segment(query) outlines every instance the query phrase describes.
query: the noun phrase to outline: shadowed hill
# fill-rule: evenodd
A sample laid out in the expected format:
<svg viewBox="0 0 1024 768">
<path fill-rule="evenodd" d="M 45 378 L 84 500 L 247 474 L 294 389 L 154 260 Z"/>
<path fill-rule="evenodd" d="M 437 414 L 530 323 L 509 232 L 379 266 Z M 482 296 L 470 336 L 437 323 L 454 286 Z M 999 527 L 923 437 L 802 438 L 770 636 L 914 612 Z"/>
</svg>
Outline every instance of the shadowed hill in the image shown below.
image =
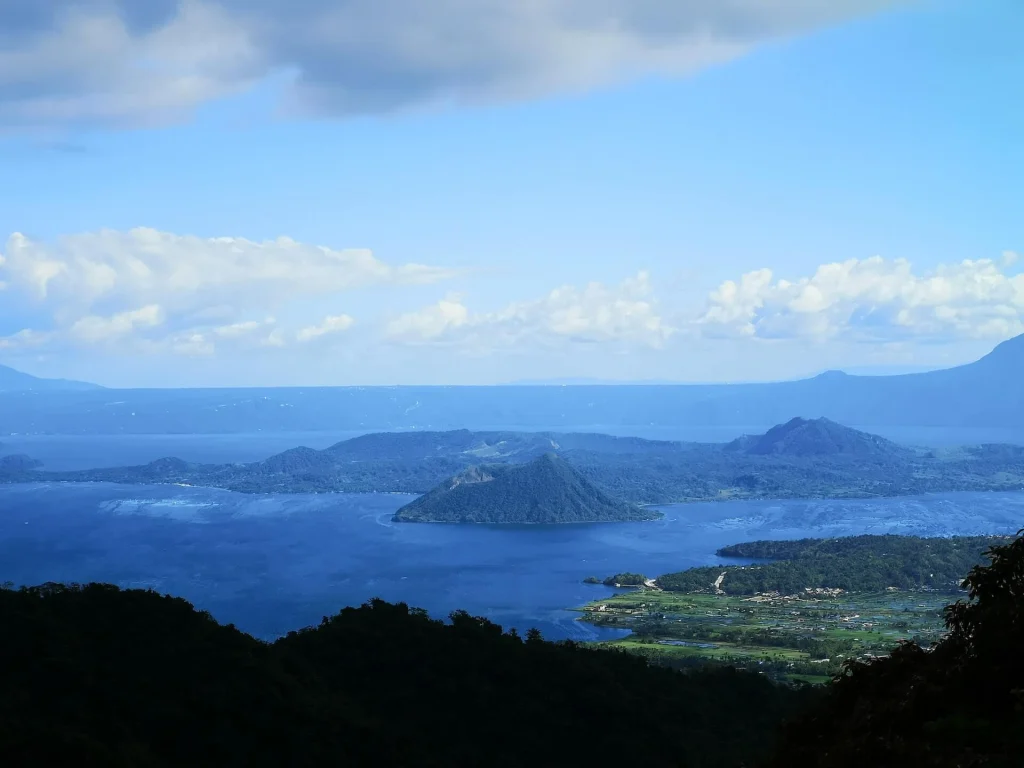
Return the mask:
<svg viewBox="0 0 1024 768">
<path fill-rule="evenodd" d="M 183 600 L 140 590 L 122 591 L 110 585 L 46 586 L 18 591 L 0 589 L 0 655 L 5 661 L 0 681 L 0 751 L 5 765 L 154 767 L 185 766 L 423 766 L 427 768 L 629 765 L 705 768 L 751 765 L 768 754 L 777 722 L 811 693 L 776 687 L 761 676 L 726 669 L 682 674 L 622 653 L 545 642 L 532 633 L 525 641 L 486 620 L 455 612 L 447 625 L 405 605 L 371 601 L 267 645 L 215 621 Z M 609 722 L 629 721 L 625 733 L 610 733 Z"/>
<path fill-rule="evenodd" d="M 725 450 L 753 455 L 768 455 L 802 457 L 848 456 L 864 459 L 880 459 L 909 456 L 910 450 L 878 436 L 841 425 L 825 418 L 807 419 L 798 417 L 776 426 L 759 436 L 744 436 L 726 445 Z"/>
<path fill-rule="evenodd" d="M 781 768 L 862 768 L 866 766 L 918 766 L 922 768 L 965 768 L 969 767 L 1016 768 L 1024 763 L 1024 591 L 1024 537 L 990 549 L 991 563 L 974 567 L 963 585 L 968 591 L 970 600 L 961 600 L 945 609 L 947 636 L 927 650 L 912 642 L 901 643 L 888 657 L 847 661 L 845 672 L 827 690 L 824 697 L 787 726 L 784 744 L 772 765 Z"/>
<path fill-rule="evenodd" d="M 7 472 L 16 473 L 32 471 L 42 466 L 41 462 L 33 458 L 23 454 L 12 454 L 10 455 L 0 456 L 0 472 Z"/>
<path fill-rule="evenodd" d="M 433 490 L 398 510 L 393 519 L 398 522 L 525 523 L 603 522 L 654 519 L 661 515 L 613 499 L 596 488 L 576 470 L 555 454 L 547 453 L 527 464 L 515 465 L 489 465 L 472 467 L 447 480 Z"/>
</svg>

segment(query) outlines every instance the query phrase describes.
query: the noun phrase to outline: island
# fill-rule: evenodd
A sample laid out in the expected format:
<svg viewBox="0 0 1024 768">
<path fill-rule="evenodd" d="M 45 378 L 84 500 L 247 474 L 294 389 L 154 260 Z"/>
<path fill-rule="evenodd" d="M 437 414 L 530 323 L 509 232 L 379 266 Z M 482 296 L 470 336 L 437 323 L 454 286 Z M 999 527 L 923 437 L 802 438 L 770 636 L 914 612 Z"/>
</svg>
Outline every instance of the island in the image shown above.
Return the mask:
<svg viewBox="0 0 1024 768">
<path fill-rule="evenodd" d="M 525 464 L 495 464 L 472 467 L 447 480 L 434 489 L 399 509 L 392 519 L 397 522 L 422 522 L 534 524 L 617 522 L 650 520 L 662 517 L 661 513 L 613 499 L 598 489 L 562 458 L 549 452 Z"/>
<path fill-rule="evenodd" d="M 625 503 L 651 505 L 694 501 L 785 498 L 866 498 L 955 491 L 1003 491 L 1024 489 L 1024 445 L 986 444 L 936 450 L 901 445 L 826 419 L 797 417 L 758 435 L 740 437 L 728 443 L 692 443 L 581 433 L 482 431 L 406 432 L 367 434 L 319 450 L 299 446 L 257 462 L 238 464 L 200 464 L 169 457 L 145 465 L 58 472 L 34 468 L 23 459 L 0 466 L 0 482 L 110 482 L 132 484 L 174 483 L 221 488 L 244 493 L 322 493 L 329 492 L 426 493 L 462 472 L 478 466 L 524 465 L 549 452 L 557 455 L 606 496 Z"/>
</svg>

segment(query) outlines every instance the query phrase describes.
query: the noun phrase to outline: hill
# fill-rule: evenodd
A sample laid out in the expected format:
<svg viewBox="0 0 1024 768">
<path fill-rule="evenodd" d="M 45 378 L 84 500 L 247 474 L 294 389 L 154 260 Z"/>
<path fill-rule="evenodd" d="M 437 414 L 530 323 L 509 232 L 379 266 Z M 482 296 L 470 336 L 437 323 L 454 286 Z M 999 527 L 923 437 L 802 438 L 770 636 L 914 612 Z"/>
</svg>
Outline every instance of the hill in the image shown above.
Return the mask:
<svg viewBox="0 0 1024 768">
<path fill-rule="evenodd" d="M 550 452 L 528 463 L 519 465 L 488 465 L 472 467 L 449 479 L 436 488 L 398 510 L 393 519 L 397 522 L 515 523 L 532 524 L 630 521 L 656 519 L 662 515 L 611 498 L 596 488 L 564 460 Z"/>
<path fill-rule="evenodd" d="M 6 765 L 161 767 L 166 766 L 421 766 L 428 768 L 559 766 L 634 764 L 655 767 L 727 768 L 756 762 L 769 754 L 778 722 L 811 694 L 774 685 L 761 676 L 727 669 L 681 674 L 626 654 L 545 641 L 532 632 L 525 640 L 488 621 L 457 611 L 446 624 L 406 605 L 371 601 L 268 644 L 215 621 L 180 598 L 98 584 L 74 587 L 53 584 L 19 591 L 0 588 L 0 653 L 6 668 L 0 679 L 0 751 Z M 628 733 L 610 733 L 609 720 L 629 719 Z"/>
<path fill-rule="evenodd" d="M 13 454 L 9 455 L 0 456 L 0 473 L 18 473 L 32 471 L 37 469 L 42 466 L 41 462 L 26 455 L 22 454 Z"/>
<path fill-rule="evenodd" d="M 72 380 L 39 378 L 16 370 L 7 366 L 0 365 L 0 393 L 11 392 L 72 392 L 98 390 L 104 389 L 94 384 Z"/>
<path fill-rule="evenodd" d="M 973 537 L 927 538 L 897 535 L 863 535 L 852 537 L 787 541 L 758 541 L 723 547 L 716 552 L 719 556 L 769 561 L 751 565 L 702 566 L 660 576 L 656 582 L 663 590 L 686 593 L 719 592 L 729 595 L 750 595 L 775 592 L 785 595 L 799 594 L 805 589 L 839 589 L 849 592 L 884 592 L 889 589 L 957 592 L 964 575 L 983 560 L 982 554 L 994 545 L 1006 543 L 1010 537 L 977 536 Z"/>
<path fill-rule="evenodd" d="M 907 449 L 879 436 L 847 427 L 825 418 L 811 419 L 796 417 L 785 423 L 775 426 L 760 436 L 744 436 L 726 445 L 725 450 L 755 455 L 768 455 L 802 457 L 837 456 L 841 455 L 864 459 L 883 459 L 906 456 L 910 453 Z"/>
</svg>

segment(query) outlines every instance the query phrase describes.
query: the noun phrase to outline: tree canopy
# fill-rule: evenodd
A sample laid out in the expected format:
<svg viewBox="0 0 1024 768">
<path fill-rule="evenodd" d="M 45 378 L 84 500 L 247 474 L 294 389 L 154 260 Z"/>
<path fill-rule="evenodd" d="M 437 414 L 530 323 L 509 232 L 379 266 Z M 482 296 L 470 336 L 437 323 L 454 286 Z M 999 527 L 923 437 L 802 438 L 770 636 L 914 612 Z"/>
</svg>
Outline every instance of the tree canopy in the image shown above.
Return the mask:
<svg viewBox="0 0 1024 768">
<path fill-rule="evenodd" d="M 0 683 L 0 753 L 9 765 L 84 766 L 320 766 L 324 765 L 491 766 L 636 764 L 650 766 L 737 766 L 767 755 L 780 713 L 794 710 L 808 693 L 774 685 L 761 676 L 729 669 L 684 673 L 653 666 L 635 655 L 543 640 L 535 630 L 523 638 L 484 619 L 457 611 L 444 623 L 405 605 L 375 600 L 268 644 L 215 621 L 180 598 L 98 584 L 71 586 L 51 584 L 22 590 L 0 589 L 0 657 L 5 661 Z"/>
<path fill-rule="evenodd" d="M 799 765 L 811 768 L 859 768 L 870 765 L 911 765 L 926 768 L 965 768 L 969 766 L 1021 766 L 1024 762 L 1024 600 L 1024 537 L 989 549 L 990 564 L 973 567 L 963 584 L 969 595 L 946 608 L 947 637 L 927 649 L 912 642 L 902 643 L 890 656 L 847 662 L 842 674 L 828 687 L 825 697 L 786 727 L 784 742 L 773 763 L 776 767 Z"/>
</svg>

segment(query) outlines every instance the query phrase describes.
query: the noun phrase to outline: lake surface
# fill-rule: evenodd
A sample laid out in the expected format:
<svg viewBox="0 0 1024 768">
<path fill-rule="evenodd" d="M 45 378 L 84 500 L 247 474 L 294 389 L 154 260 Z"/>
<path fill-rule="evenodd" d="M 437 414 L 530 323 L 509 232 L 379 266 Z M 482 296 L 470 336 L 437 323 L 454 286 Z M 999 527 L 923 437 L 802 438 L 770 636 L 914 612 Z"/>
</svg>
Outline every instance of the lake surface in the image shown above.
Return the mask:
<svg viewBox="0 0 1024 768">
<path fill-rule="evenodd" d="M 48 581 L 108 581 L 128 587 L 148 587 L 185 597 L 220 620 L 267 638 L 319 621 L 322 616 L 376 596 L 425 608 L 439 617 L 458 607 L 524 631 L 534 625 L 550 638 L 592 639 L 613 636 L 574 621 L 576 614 L 565 609 L 612 593 L 607 587 L 583 585 L 583 578 L 627 570 L 654 575 L 691 566 L 723 562 L 712 553 L 725 544 L 759 539 L 880 533 L 935 535 L 1013 533 L 1024 525 L 1024 493 L 964 493 L 872 501 L 780 501 L 712 503 L 665 506 L 666 518 L 657 522 L 524 527 L 396 524 L 389 521 L 394 511 L 413 497 L 397 495 L 249 495 L 190 487 L 41 483 L 0 486 L 0 580 L 32 585 Z"/>
</svg>

